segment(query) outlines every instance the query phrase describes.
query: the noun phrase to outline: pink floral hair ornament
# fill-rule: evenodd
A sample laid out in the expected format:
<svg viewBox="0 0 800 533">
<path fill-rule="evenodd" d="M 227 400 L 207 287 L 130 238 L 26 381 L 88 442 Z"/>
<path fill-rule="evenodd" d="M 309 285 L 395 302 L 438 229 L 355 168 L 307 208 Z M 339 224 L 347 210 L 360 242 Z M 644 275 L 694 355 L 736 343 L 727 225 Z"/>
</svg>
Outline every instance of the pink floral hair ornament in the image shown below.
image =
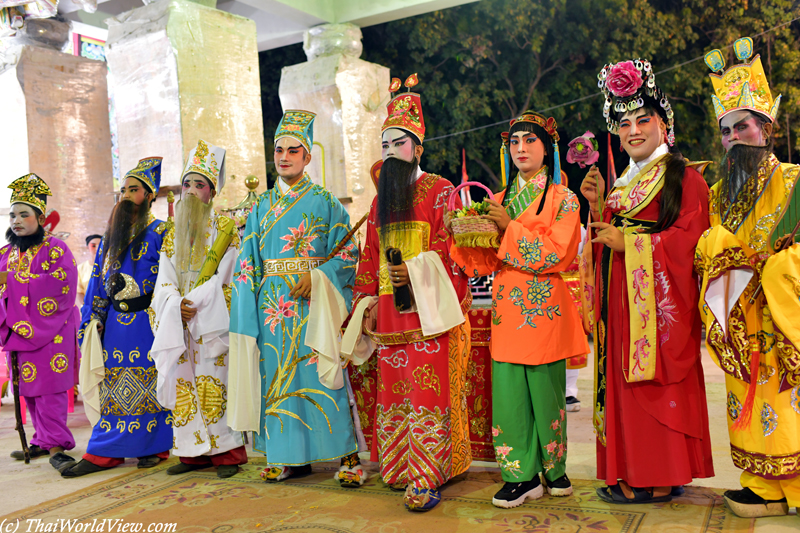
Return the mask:
<svg viewBox="0 0 800 533">
<path fill-rule="evenodd" d="M 568 151 L 566 157 L 567 162 L 573 164 L 577 163 L 580 168 L 584 168 L 597 162 L 599 158 L 598 144 L 593 133 L 587 130 L 583 135 L 576 138 L 569 142 L 568 147 Z"/>
<path fill-rule="evenodd" d="M 667 141 L 670 146 L 674 145 L 675 140 L 674 129 L 674 113 L 666 95 L 656 84 L 652 66 L 647 59 L 636 59 L 605 65 L 598 75 L 598 86 L 605 98 L 603 114 L 606 119 L 608 130 L 617 136 L 619 132 L 619 123 L 614 116 L 618 112 L 625 112 L 637 110 L 645 105 L 644 96 L 648 96 L 657 102 L 664 111 L 667 118 Z"/>
</svg>

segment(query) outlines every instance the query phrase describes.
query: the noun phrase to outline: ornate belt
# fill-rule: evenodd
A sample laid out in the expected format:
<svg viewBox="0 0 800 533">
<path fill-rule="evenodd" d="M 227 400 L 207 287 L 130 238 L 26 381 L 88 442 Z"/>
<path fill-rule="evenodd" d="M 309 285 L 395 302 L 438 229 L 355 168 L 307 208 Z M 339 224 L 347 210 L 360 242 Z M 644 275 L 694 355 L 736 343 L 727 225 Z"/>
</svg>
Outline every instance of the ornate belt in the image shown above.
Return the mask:
<svg viewBox="0 0 800 533">
<path fill-rule="evenodd" d="M 112 298 L 111 301 L 114 308 L 117 312 L 124 313 L 132 313 L 145 310 L 150 306 L 152 300 L 153 294 L 152 293 L 133 298 L 119 301 Z"/>
<path fill-rule="evenodd" d="M 275 259 L 262 261 L 262 277 L 298 274 L 303 274 L 319 266 L 325 262 L 325 258 L 319 257 L 311 257 L 307 258 Z"/>
</svg>

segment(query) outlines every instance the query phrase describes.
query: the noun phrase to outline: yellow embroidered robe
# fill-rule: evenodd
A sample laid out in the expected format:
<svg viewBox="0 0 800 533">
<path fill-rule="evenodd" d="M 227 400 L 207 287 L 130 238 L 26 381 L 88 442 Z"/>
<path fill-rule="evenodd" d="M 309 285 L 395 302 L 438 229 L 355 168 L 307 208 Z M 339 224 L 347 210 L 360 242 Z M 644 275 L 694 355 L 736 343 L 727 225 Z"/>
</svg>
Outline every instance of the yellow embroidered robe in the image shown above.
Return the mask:
<svg viewBox="0 0 800 533">
<path fill-rule="evenodd" d="M 775 254 L 769 247 L 769 235 L 782 214 L 797 180 L 800 169 L 797 165 L 782 164 L 771 154 L 760 166 L 755 177 L 748 180 L 732 204 L 720 193 L 719 184 L 713 186 L 710 201 L 710 227 L 699 240 L 695 255 L 695 268 L 702 277 L 700 309 L 707 333 L 706 342 L 710 355 L 726 374 L 727 406 L 732 458 L 735 466 L 764 479 L 785 480 L 800 475 L 800 316 L 800 245 L 796 244 L 787 250 Z M 737 432 L 732 427 L 741 415 L 749 384 L 753 378 L 757 380 L 754 406 L 749 427 Z M 756 351 L 760 354 L 759 376 L 750 376 L 751 355 Z M 763 290 L 754 303 L 750 303 L 751 296 L 763 280 Z"/>
</svg>

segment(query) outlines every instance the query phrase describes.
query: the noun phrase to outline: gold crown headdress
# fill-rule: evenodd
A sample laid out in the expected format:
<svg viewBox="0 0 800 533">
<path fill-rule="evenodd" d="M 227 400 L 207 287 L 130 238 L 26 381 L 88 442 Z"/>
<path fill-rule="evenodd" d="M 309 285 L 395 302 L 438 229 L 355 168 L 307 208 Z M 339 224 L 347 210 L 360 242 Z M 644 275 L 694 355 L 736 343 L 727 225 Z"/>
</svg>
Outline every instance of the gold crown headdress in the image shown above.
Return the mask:
<svg viewBox="0 0 800 533">
<path fill-rule="evenodd" d="M 711 98 L 718 121 L 729 112 L 740 110 L 748 110 L 761 114 L 773 122 L 776 121 L 781 95 L 773 99 L 759 55 L 755 55 L 751 62 L 746 62 L 753 54 L 753 40 L 748 37 L 737 39 L 733 46 L 736 57 L 743 62 L 725 70 L 725 61 L 722 53 L 718 48 L 707 53 L 704 58 L 707 65 L 715 73 L 709 74 L 715 93 Z"/>
<path fill-rule="evenodd" d="M 13 181 L 8 187 L 13 191 L 11 197 L 11 204 L 20 203 L 26 204 L 36 208 L 44 215 L 46 212 L 46 202 L 36 196 L 39 195 L 52 196 L 52 192 L 45 182 L 35 174 L 30 173 Z"/>
</svg>

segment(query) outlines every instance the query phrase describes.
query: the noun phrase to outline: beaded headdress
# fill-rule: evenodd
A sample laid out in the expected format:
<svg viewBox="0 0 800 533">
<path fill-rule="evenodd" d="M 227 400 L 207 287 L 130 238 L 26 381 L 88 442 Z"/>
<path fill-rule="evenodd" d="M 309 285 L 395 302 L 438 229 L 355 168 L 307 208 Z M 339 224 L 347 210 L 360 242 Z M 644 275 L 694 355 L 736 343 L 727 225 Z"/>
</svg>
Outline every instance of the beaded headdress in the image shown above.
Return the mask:
<svg viewBox="0 0 800 533">
<path fill-rule="evenodd" d="M 276 130 L 274 137 L 274 144 L 282 137 L 292 137 L 299 140 L 308 153 L 310 153 L 313 145 L 313 123 L 317 114 L 312 112 L 301 110 L 287 110 L 284 114 Z"/>
<path fill-rule="evenodd" d="M 675 143 L 674 126 L 674 114 L 666 95 L 656 84 L 652 66 L 647 59 L 636 59 L 605 65 L 598 75 L 598 85 L 605 98 L 603 113 L 606 119 L 608 130 L 618 136 L 619 128 L 619 122 L 616 118 L 617 111 L 622 113 L 637 110 L 645 105 L 644 99 L 645 95 L 656 101 L 664 111 L 666 116 L 667 134 L 667 142 L 671 146 Z"/>
<path fill-rule="evenodd" d="M 752 61 L 746 62 L 753 54 L 753 40 L 748 37 L 737 39 L 733 46 L 736 57 L 743 62 L 734 66 L 723 72 L 726 64 L 722 53 L 718 48 L 707 53 L 704 58 L 707 65 L 714 73 L 708 75 L 711 79 L 715 94 L 711 97 L 718 121 L 729 112 L 740 110 L 749 110 L 763 115 L 772 122 L 776 121 L 781 95 L 773 99 L 759 55 L 755 55 Z"/>
<path fill-rule="evenodd" d="M 226 149 L 205 142 L 201 138 L 195 148 L 190 152 L 185 165 L 181 180 L 189 173 L 197 173 L 207 178 L 217 192 L 224 186 L 225 178 L 225 161 Z"/>
<path fill-rule="evenodd" d="M 153 194 L 157 194 L 160 187 L 162 157 L 148 157 L 140 160 L 135 168 L 125 174 L 125 178 L 132 177 L 136 178 L 141 181 Z"/>
<path fill-rule="evenodd" d="M 45 182 L 35 174 L 30 173 L 13 181 L 7 188 L 12 189 L 11 204 L 22 203 L 37 208 L 41 214 L 46 214 L 46 201 L 37 197 L 37 195 L 52 196 L 52 192 Z"/>
<path fill-rule="evenodd" d="M 418 138 L 421 144 L 424 140 L 425 132 L 424 119 L 421 106 L 421 96 L 409 90 L 418 84 L 417 73 L 408 77 L 404 84 L 409 92 L 402 93 L 392 99 L 387 106 L 388 115 L 382 126 L 381 133 L 391 128 L 401 129 L 412 134 Z M 389 88 L 390 93 L 398 91 L 401 86 L 400 78 L 393 78 Z"/>
<path fill-rule="evenodd" d="M 533 123 L 543 128 L 551 138 L 554 155 L 553 183 L 557 184 L 561 184 L 560 154 L 558 146 L 558 142 L 560 138 L 557 130 L 558 126 L 555 118 L 551 117 L 547 118 L 540 114 L 530 110 L 525 112 L 520 116 L 511 120 L 509 124 L 510 128 L 520 122 Z M 501 184 L 505 185 L 511 174 L 511 159 L 509 149 L 510 137 L 510 131 L 501 133 L 502 142 L 501 149 L 501 161 L 502 165 Z"/>
</svg>

